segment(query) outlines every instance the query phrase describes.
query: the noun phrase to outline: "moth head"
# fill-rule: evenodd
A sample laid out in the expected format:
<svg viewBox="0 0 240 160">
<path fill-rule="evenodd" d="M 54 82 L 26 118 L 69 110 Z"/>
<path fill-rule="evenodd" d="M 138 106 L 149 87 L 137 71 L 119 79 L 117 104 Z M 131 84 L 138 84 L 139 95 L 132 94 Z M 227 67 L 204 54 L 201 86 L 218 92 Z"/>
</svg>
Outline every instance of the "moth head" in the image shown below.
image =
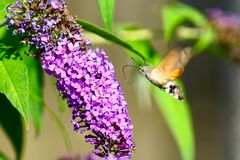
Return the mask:
<svg viewBox="0 0 240 160">
<path fill-rule="evenodd" d="M 139 66 L 139 71 L 146 76 L 153 70 L 153 67 L 149 66 L 141 66 L 140 68 Z"/>
</svg>

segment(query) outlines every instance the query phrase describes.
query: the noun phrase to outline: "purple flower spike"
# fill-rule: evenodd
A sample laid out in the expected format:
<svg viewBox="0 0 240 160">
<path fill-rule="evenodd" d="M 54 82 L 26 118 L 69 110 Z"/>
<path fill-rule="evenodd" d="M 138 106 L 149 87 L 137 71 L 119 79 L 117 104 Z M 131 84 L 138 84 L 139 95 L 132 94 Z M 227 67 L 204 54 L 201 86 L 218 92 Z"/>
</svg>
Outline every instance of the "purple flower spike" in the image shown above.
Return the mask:
<svg viewBox="0 0 240 160">
<path fill-rule="evenodd" d="M 113 65 L 106 59 L 108 58 L 103 50 L 95 49 L 97 50 L 88 49 L 84 51 L 80 49 L 79 45 L 74 45 L 81 43 L 76 39 L 68 38 L 68 43 L 62 43 L 66 37 L 62 37 L 57 41 L 59 42 L 56 48 L 50 51 L 44 52 L 42 56 L 42 66 L 50 75 L 54 75 L 57 79 L 57 86 L 59 90 L 67 100 L 69 107 L 73 107 L 73 114 L 72 121 L 75 131 L 80 131 L 80 133 L 86 133 L 85 137 L 87 142 L 95 145 L 94 153 L 102 157 L 107 157 L 112 154 L 117 157 L 127 158 L 131 158 L 131 153 L 134 147 L 132 133 L 132 128 L 131 121 L 128 115 L 127 108 L 127 104 L 122 93 L 120 84 L 117 81 L 114 75 Z M 66 48 L 63 51 L 62 48 Z"/>
<path fill-rule="evenodd" d="M 24 38 L 22 42 L 36 46 L 39 51 L 32 56 L 37 57 L 41 53 L 42 67 L 50 76 L 56 77 L 57 81 L 56 85 L 60 94 L 66 99 L 69 107 L 72 108 L 72 122 L 75 131 L 85 135 L 86 142 L 94 145 L 93 153 L 105 159 L 127 160 L 131 158 L 134 147 L 132 131 L 133 127 L 127 109 L 127 105 L 120 85 L 115 78 L 113 65 L 109 62 L 106 53 L 101 49 L 91 49 L 92 43 L 89 39 L 82 37 L 81 27 L 76 23 L 74 18 L 68 14 L 64 0 L 29 0 L 25 3 L 18 1 L 14 4 L 9 6 L 8 11 L 7 20 L 9 20 L 9 27 L 14 27 L 14 33 L 24 34 Z"/>
<path fill-rule="evenodd" d="M 215 30 L 216 32 L 216 39 L 217 43 L 221 45 L 224 49 L 228 51 L 229 55 L 229 58 L 234 61 L 239 62 L 240 60 L 240 56 L 239 52 L 240 48 L 240 16 L 231 12 L 226 12 L 218 8 L 215 8 L 210 10 L 208 15 L 210 23 Z"/>
</svg>

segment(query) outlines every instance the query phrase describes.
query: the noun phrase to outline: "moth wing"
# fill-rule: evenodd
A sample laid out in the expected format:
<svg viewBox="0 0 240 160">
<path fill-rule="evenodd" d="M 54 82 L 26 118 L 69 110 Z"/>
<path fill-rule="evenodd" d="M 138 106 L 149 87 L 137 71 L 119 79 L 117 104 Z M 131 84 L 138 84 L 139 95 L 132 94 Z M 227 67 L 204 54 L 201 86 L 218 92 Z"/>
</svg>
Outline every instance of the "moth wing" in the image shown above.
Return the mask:
<svg viewBox="0 0 240 160">
<path fill-rule="evenodd" d="M 163 59 L 161 63 L 153 70 L 157 70 L 161 75 L 170 79 L 170 80 L 174 80 L 180 76 L 183 72 L 184 68 L 189 61 L 191 57 L 192 53 L 192 49 L 189 47 L 185 47 L 187 48 L 179 49 L 177 48 L 170 51 Z"/>
</svg>

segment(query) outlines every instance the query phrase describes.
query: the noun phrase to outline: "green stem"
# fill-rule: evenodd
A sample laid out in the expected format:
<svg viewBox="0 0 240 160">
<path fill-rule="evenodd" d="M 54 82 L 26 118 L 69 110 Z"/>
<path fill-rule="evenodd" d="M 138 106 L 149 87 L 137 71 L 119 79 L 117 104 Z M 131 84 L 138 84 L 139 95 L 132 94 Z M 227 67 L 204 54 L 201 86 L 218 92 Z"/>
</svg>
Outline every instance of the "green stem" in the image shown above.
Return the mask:
<svg viewBox="0 0 240 160">
<path fill-rule="evenodd" d="M 76 22 L 82 26 L 85 30 L 96 34 L 106 39 L 119 45 L 124 47 L 132 52 L 137 59 L 143 63 L 140 64 L 144 64 L 144 58 L 142 54 L 135 49 L 128 43 L 124 40 L 108 31 L 89 22 L 79 19 L 77 19 Z"/>
<path fill-rule="evenodd" d="M 71 140 L 69 135 L 66 129 L 59 118 L 58 117 L 44 101 L 44 105 L 46 110 L 49 114 L 50 116 L 55 122 L 61 132 L 64 139 L 65 144 L 68 151 L 69 152 L 71 153 L 73 151 L 72 146 Z"/>
</svg>

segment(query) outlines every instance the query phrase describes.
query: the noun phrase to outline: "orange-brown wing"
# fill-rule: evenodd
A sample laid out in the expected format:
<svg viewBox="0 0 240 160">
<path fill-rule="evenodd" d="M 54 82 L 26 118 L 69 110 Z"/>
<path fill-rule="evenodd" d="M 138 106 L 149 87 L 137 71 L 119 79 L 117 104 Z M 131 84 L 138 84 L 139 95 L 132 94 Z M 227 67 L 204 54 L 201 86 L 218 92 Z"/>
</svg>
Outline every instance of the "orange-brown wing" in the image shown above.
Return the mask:
<svg viewBox="0 0 240 160">
<path fill-rule="evenodd" d="M 163 59 L 158 66 L 156 66 L 154 70 L 157 70 L 161 75 L 170 79 L 170 80 L 174 80 L 180 76 L 183 72 L 184 68 L 190 59 L 191 58 L 192 50 L 190 47 L 185 47 L 187 48 L 179 49 L 174 49 L 169 52 Z"/>
</svg>

